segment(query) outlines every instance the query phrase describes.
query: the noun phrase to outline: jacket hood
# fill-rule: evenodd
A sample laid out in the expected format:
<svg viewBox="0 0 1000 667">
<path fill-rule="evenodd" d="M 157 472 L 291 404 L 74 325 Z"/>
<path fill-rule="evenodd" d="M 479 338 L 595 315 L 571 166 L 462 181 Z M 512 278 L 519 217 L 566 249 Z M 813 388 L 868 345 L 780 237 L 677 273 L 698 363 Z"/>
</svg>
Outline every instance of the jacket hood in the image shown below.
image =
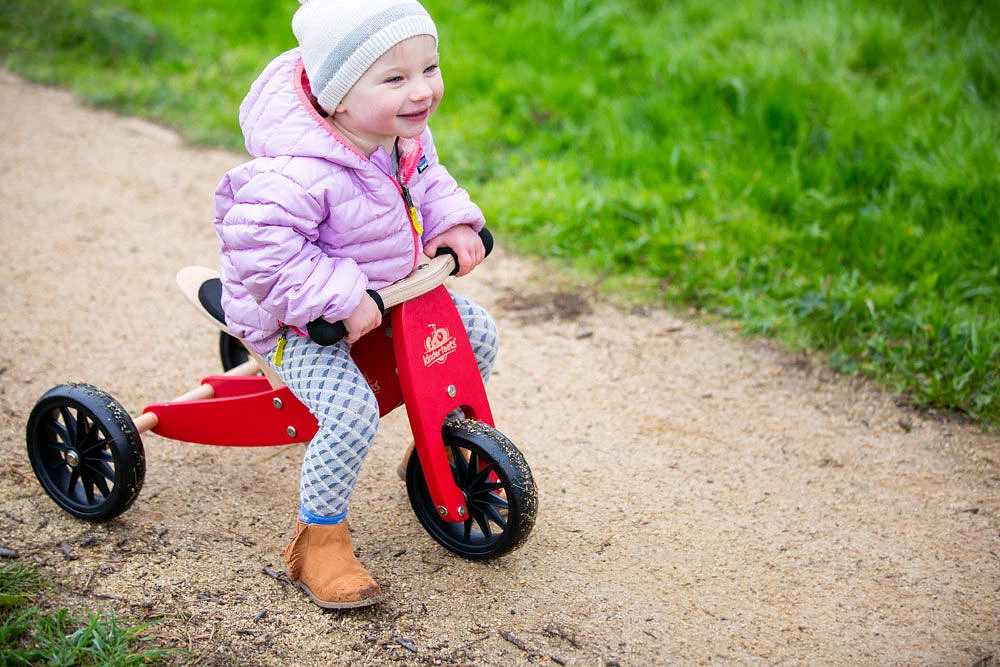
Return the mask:
<svg viewBox="0 0 1000 667">
<path fill-rule="evenodd" d="M 299 48 L 295 48 L 280 55 L 267 66 L 251 87 L 250 91 L 240 106 L 239 121 L 245 137 L 246 148 L 253 158 L 291 156 L 320 158 L 349 167 L 358 167 L 367 162 L 367 158 L 348 145 L 333 129 L 316 108 L 305 73 Z"/>
</svg>

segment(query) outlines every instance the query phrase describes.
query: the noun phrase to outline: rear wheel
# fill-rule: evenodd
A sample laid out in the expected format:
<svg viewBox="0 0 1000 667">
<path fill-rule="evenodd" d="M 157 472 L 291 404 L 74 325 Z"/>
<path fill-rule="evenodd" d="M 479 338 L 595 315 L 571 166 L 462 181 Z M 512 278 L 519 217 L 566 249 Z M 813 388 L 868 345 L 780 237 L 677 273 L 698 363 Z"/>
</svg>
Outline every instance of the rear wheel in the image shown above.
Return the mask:
<svg viewBox="0 0 1000 667">
<path fill-rule="evenodd" d="M 75 517 L 96 522 L 106 521 L 119 515 L 129 508 L 138 496 L 144 482 L 145 462 L 142 442 L 129 415 L 115 399 L 105 392 L 86 384 L 57 385 L 45 393 L 32 410 L 27 423 L 27 453 L 36 477 L 48 495 L 61 507 Z"/>
<path fill-rule="evenodd" d="M 219 348 L 222 365 L 224 370 L 228 371 L 236 367 L 249 360 L 250 356 L 246 348 L 239 339 L 223 331 L 220 332 Z"/>
<path fill-rule="evenodd" d="M 503 434 L 488 425 L 472 420 L 445 423 L 442 433 L 454 480 L 465 496 L 468 518 L 463 522 L 447 522 L 440 517 L 428 489 L 418 456 L 411 456 L 405 473 L 410 503 L 420 522 L 432 537 L 448 550 L 467 559 L 482 560 L 497 557 L 520 547 L 527 538 L 534 524 L 537 510 L 537 491 L 529 468 L 523 456 Z"/>
</svg>

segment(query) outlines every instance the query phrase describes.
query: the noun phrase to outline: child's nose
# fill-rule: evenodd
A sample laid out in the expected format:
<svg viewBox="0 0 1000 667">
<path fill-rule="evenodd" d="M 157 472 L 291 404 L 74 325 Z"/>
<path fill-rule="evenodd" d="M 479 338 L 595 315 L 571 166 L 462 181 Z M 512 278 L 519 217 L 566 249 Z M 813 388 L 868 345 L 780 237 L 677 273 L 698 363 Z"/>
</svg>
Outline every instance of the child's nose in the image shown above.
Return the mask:
<svg viewBox="0 0 1000 667">
<path fill-rule="evenodd" d="M 418 101 L 431 97 L 433 93 L 432 89 L 425 81 L 417 80 L 411 90 L 410 94 L 411 100 Z"/>
</svg>

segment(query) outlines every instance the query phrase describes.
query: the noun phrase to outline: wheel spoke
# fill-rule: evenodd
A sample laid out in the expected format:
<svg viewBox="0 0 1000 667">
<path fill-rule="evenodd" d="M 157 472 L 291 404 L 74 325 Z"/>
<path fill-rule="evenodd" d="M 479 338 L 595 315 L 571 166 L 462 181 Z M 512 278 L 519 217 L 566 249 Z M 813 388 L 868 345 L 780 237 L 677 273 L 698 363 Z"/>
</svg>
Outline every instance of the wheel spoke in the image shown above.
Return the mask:
<svg viewBox="0 0 1000 667">
<path fill-rule="evenodd" d="M 473 525 L 473 520 L 470 512 L 470 518 L 465 521 L 463 525 L 463 533 L 464 531 L 463 539 L 467 542 L 469 541 L 471 536 Z"/>
<path fill-rule="evenodd" d="M 492 505 L 487 505 L 481 509 L 484 515 L 489 518 L 487 519 L 499 527 L 501 531 L 505 530 L 507 526 L 507 521 L 503 515 L 498 510 L 496 506 Z"/>
<path fill-rule="evenodd" d="M 499 482 L 487 483 L 482 484 L 476 488 L 477 495 L 483 495 L 495 497 L 502 497 L 495 493 L 503 490 L 503 484 Z"/>
<path fill-rule="evenodd" d="M 46 435 L 51 438 L 49 444 L 61 450 L 71 447 L 72 443 L 72 432 L 75 431 L 75 422 L 66 409 L 54 409 L 51 413 L 51 419 L 43 421 L 46 431 Z"/>
<path fill-rule="evenodd" d="M 76 417 L 73 421 L 73 428 L 72 441 L 74 445 L 79 446 L 86 442 L 87 437 L 90 427 L 90 421 L 86 413 L 78 411 Z"/>
<path fill-rule="evenodd" d="M 91 450 L 101 445 L 102 441 L 101 433 L 99 425 L 89 418 L 80 421 L 85 423 L 85 434 L 83 438 L 78 441 L 78 449 L 82 454 L 87 451 Z"/>
<path fill-rule="evenodd" d="M 80 479 L 80 474 L 79 470 L 70 468 L 68 477 L 66 478 L 67 483 L 65 492 L 66 496 L 73 498 L 77 495 L 74 492 L 76 486 Z"/>
<path fill-rule="evenodd" d="M 454 445 L 450 447 L 452 456 L 450 461 L 452 465 L 455 480 L 461 485 L 468 473 L 469 464 L 462 450 L 459 446 Z"/>
<path fill-rule="evenodd" d="M 501 484 L 488 484 L 486 481 L 494 470 L 494 464 L 490 463 L 482 467 L 470 482 L 470 488 L 474 489 L 478 492 L 487 486 L 493 486 L 491 490 L 495 490 L 501 488 Z"/>
<path fill-rule="evenodd" d="M 492 530 L 489 522 L 483 512 L 476 509 L 470 508 L 470 515 L 478 525 L 481 533 L 483 534 L 484 538 L 488 539 L 492 537 Z"/>
<path fill-rule="evenodd" d="M 82 487 L 86 496 L 88 503 L 93 504 L 95 500 L 94 485 L 90 475 L 84 470 L 80 470 L 79 475 Z"/>
<path fill-rule="evenodd" d="M 66 460 L 60 456 L 51 465 L 47 466 L 47 471 L 51 474 L 64 468 L 68 468 L 70 467 Z"/>
<path fill-rule="evenodd" d="M 68 432 L 65 426 L 59 419 L 54 417 L 51 421 L 44 422 L 45 434 L 49 440 L 47 444 L 54 446 L 64 446 L 68 439 Z"/>
<path fill-rule="evenodd" d="M 82 446 L 79 450 L 81 456 L 91 457 L 105 453 L 110 457 L 110 453 L 108 450 L 108 442 L 100 431 L 96 429 L 94 431 L 95 437 L 92 443 L 89 443 L 86 447 Z"/>
<path fill-rule="evenodd" d="M 108 457 L 100 456 L 98 457 L 92 456 L 85 460 L 85 466 L 93 473 L 100 476 L 105 479 L 114 481 L 115 473 L 114 461 L 109 452 L 102 452 Z"/>
<path fill-rule="evenodd" d="M 506 510 L 510 508 L 505 497 L 499 495 L 493 492 L 502 488 L 501 484 L 487 485 L 491 488 L 485 488 L 472 495 L 472 501 Z"/>
<path fill-rule="evenodd" d="M 113 458 L 110 457 L 110 453 L 107 453 L 108 458 L 98 457 L 89 457 L 84 463 L 85 467 L 94 473 L 106 479 L 113 480 L 115 475 L 113 464 Z"/>
<path fill-rule="evenodd" d="M 105 448 L 101 450 L 89 452 L 87 459 L 110 463 L 114 464 L 114 457 L 110 449 Z"/>
<path fill-rule="evenodd" d="M 480 458 L 477 452 L 469 450 L 468 465 L 466 471 L 466 488 L 470 489 L 474 488 L 478 474 L 478 469 L 481 467 L 479 462 Z"/>
<path fill-rule="evenodd" d="M 506 530 L 508 522 L 501 510 L 505 511 L 509 509 L 506 499 L 495 492 L 503 490 L 503 483 L 486 481 L 495 471 L 493 463 L 480 457 L 475 451 L 467 450 L 468 458 L 460 457 L 465 465 L 452 463 L 453 472 L 457 481 L 469 498 L 469 517 L 463 524 L 463 539 L 468 543 L 476 530 L 486 542 L 493 539 L 496 527 L 501 533 Z"/>
<path fill-rule="evenodd" d="M 69 433 L 61 423 L 53 423 L 51 426 L 53 439 L 45 443 L 57 452 L 65 452 L 72 448 L 69 437 Z"/>
<path fill-rule="evenodd" d="M 62 406 L 58 408 L 59 418 L 53 414 L 53 426 L 60 435 L 64 444 L 68 445 L 72 445 L 75 441 L 78 424 L 73 410 L 67 406 Z"/>
<path fill-rule="evenodd" d="M 84 474 L 91 484 L 97 488 L 106 499 L 110 494 L 110 488 L 107 482 L 109 480 L 113 480 L 113 471 L 103 462 L 98 461 L 96 462 L 89 462 L 86 466 L 87 470 Z"/>
</svg>

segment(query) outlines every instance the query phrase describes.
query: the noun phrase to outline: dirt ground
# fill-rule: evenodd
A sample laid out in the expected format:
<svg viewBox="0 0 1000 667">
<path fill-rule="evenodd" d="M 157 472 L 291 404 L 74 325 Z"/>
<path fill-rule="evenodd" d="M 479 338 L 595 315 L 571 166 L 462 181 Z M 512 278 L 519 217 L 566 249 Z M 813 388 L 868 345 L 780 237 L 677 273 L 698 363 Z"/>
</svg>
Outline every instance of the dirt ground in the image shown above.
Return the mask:
<svg viewBox="0 0 1000 667">
<path fill-rule="evenodd" d="M 144 406 L 178 396 L 220 370 L 216 331 L 179 295 L 173 274 L 186 264 L 216 266 L 211 194 L 221 175 L 243 155 L 193 149 L 157 126 L 80 106 L 67 92 L 30 85 L 0 70 L 0 327 L 0 548 L 7 557 L 40 566 L 71 606 L 105 607 L 129 618 L 161 619 L 154 631 L 167 643 L 191 650 L 179 662 L 240 665 L 498 664 L 623 665 L 727 663 L 925 664 L 988 665 L 1000 661 L 1000 438 L 956 420 L 910 410 L 863 382 L 834 375 L 811 362 L 669 311 L 620 308 L 557 284 L 542 266 L 500 249 L 485 265 L 453 286 L 492 309 L 502 332 L 502 352 L 489 390 L 497 426 L 519 446 L 532 468 L 541 501 L 537 525 L 523 549 L 490 563 L 467 562 L 444 551 L 419 527 L 394 468 L 410 436 L 401 410 L 385 418 L 351 506 L 356 552 L 392 595 L 378 607 L 348 612 L 323 612 L 288 583 L 281 554 L 294 529 L 301 446 L 251 449 L 207 447 L 143 435 L 147 459 L 146 485 L 133 508 L 107 524 L 87 524 L 61 511 L 41 490 L 26 459 L 24 426 L 42 392 L 61 382 L 85 381 L 103 388 L 137 416 Z"/>
</svg>

